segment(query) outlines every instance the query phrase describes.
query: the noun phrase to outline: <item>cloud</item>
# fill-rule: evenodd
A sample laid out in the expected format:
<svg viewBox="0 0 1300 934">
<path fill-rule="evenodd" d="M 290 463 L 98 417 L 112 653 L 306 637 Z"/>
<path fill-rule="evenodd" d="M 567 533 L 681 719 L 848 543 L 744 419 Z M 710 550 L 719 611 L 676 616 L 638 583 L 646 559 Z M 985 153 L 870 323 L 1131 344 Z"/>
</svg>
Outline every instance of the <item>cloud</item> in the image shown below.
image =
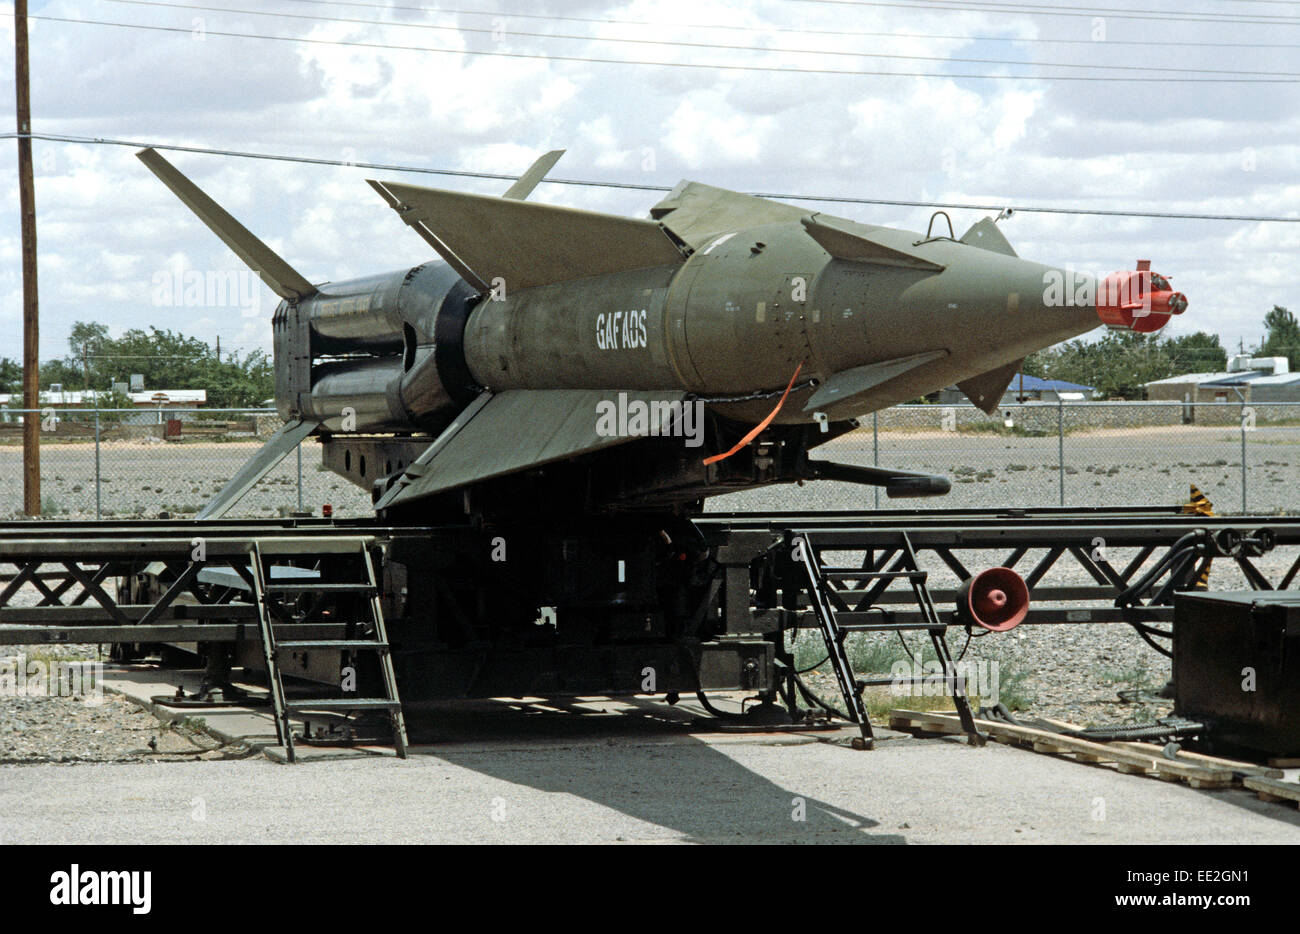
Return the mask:
<svg viewBox="0 0 1300 934">
<path fill-rule="evenodd" d="M 1093 42 L 1090 20 L 806 3 L 670 0 L 496 2 L 503 14 L 476 15 L 276 2 L 257 9 L 308 16 L 303 19 L 55 0 L 34 13 L 176 27 L 177 33 L 48 22 L 32 23 L 33 103 L 37 131 L 511 174 L 550 148 L 569 150 L 554 175 L 670 186 L 684 176 L 738 189 L 881 198 L 1300 215 L 1300 102 L 1293 85 L 979 80 L 952 76 L 975 73 L 1040 75 L 1060 68 L 861 57 L 869 54 L 1291 72 L 1293 51 L 1196 46 L 1197 42 L 1270 42 L 1278 31 L 1243 25 L 1107 21 L 1105 42 Z M 218 275 L 241 265 L 125 148 L 36 143 L 43 356 L 62 356 L 72 322 L 94 318 L 119 331 L 154 324 L 176 327 L 230 349 L 269 348 L 269 290 L 261 295 L 266 321 L 210 308 L 182 316 L 149 301 L 154 275 L 176 263 Z M 1191 309 L 1173 328 L 1219 330 L 1227 344 L 1258 339 L 1263 313 L 1274 304 L 1300 306 L 1291 268 L 1299 233 L 1294 225 L 1019 214 L 1003 227 L 1022 256 L 1087 269 L 1125 268 L 1146 257 L 1190 295 Z M 166 156 L 311 280 L 337 280 L 422 262 L 430 251 L 364 183 L 368 176 L 496 194 L 504 182 L 171 153 Z M 660 197 L 653 192 L 542 185 L 536 200 L 640 216 Z M 16 204 L 0 205 L 0 321 L 12 335 L 20 311 Z M 828 75 L 587 63 L 512 55 L 576 57 L 782 68 L 930 72 L 943 76 Z M 924 230 L 929 210 L 869 205 L 815 205 L 860 220 Z M 302 43 L 221 37 L 222 30 L 319 40 Z M 416 46 L 444 51 L 401 51 L 328 44 L 336 41 Z M 12 147 L 0 147 L 0 172 L 16 172 Z M 958 234 L 982 213 L 952 211 Z M 12 97 L 12 70 L 0 69 L 0 93 Z M 565 34 L 564 40 L 511 35 L 522 32 Z M 315 16 L 406 24 L 330 22 Z M 1179 9 L 1216 10 L 1202 0 Z"/>
</svg>

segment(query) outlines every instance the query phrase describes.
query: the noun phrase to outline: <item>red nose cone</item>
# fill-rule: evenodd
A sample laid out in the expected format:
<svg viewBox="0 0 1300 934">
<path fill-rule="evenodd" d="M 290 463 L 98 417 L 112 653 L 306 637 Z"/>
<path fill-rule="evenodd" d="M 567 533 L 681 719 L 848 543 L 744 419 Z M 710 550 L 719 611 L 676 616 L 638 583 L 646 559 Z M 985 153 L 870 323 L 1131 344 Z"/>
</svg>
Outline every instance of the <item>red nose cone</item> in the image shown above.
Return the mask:
<svg viewBox="0 0 1300 934">
<path fill-rule="evenodd" d="M 1141 333 L 1152 333 L 1164 327 L 1171 317 L 1186 310 L 1188 303 L 1183 293 L 1173 291 L 1166 277 L 1149 271 L 1149 261 L 1139 261 L 1138 270 L 1112 273 L 1099 283 L 1096 305 L 1099 318 L 1108 326 L 1126 329 Z"/>
</svg>

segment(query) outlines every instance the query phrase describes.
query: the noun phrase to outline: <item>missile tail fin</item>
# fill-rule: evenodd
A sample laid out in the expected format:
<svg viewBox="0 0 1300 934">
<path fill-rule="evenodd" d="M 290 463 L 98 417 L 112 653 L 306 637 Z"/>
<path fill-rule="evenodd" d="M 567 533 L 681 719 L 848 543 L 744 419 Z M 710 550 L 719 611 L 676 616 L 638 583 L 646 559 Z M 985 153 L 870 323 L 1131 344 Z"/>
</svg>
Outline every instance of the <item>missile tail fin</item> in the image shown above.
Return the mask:
<svg viewBox="0 0 1300 934">
<path fill-rule="evenodd" d="M 315 293 L 315 287 L 151 147 L 137 152 L 137 157 L 210 229 L 282 299 L 295 300 Z"/>
<path fill-rule="evenodd" d="M 958 387 L 975 406 L 987 414 L 992 414 L 997 408 L 1023 362 L 1023 358 L 1011 362 L 999 368 L 980 374 L 958 383 Z"/>
<path fill-rule="evenodd" d="M 295 419 L 287 423 L 274 433 L 266 442 L 204 507 L 197 515 L 197 519 L 214 519 L 222 516 L 253 486 L 271 470 L 317 427 L 317 423 Z"/>
<path fill-rule="evenodd" d="M 1014 257 L 1018 255 L 993 221 L 986 217 L 975 223 L 959 240 L 964 244 Z"/>
<path fill-rule="evenodd" d="M 514 200 L 525 200 L 564 154 L 566 150 L 561 149 L 548 152 L 536 160 L 523 175 L 518 178 L 506 191 L 501 197 Z"/>
</svg>

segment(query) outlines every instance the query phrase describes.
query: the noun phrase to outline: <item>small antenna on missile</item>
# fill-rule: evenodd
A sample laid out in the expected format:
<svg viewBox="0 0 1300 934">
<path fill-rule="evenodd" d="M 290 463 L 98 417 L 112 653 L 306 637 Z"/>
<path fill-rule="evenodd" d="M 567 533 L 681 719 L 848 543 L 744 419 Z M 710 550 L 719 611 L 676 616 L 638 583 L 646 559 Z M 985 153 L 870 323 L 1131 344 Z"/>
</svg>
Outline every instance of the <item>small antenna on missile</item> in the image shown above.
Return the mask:
<svg viewBox="0 0 1300 934">
<path fill-rule="evenodd" d="M 994 220 L 994 224 L 1005 219 L 1010 219 L 1014 213 L 1014 209 L 1010 207 L 1006 207 L 998 214 Z"/>
</svg>

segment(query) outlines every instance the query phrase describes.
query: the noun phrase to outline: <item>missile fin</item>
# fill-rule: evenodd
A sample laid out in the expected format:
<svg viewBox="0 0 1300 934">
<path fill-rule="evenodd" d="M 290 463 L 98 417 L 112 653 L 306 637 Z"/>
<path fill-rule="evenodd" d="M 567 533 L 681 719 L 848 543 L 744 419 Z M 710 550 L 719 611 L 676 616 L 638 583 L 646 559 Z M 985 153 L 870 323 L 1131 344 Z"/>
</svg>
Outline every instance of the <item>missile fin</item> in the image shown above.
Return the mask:
<svg viewBox="0 0 1300 934">
<path fill-rule="evenodd" d="M 506 191 L 501 197 L 508 199 L 525 200 L 564 154 L 566 150 L 561 149 L 548 152 L 536 160 L 523 175 L 518 178 Z"/>
<path fill-rule="evenodd" d="M 667 197 L 650 209 L 652 219 L 660 220 L 681 239 L 697 249 L 719 234 L 740 229 L 785 221 L 794 222 L 806 214 L 805 209 L 752 195 L 714 187 L 697 182 L 681 181 Z"/>
<path fill-rule="evenodd" d="M 884 384 L 918 367 L 947 356 L 949 352 L 945 348 L 877 362 L 838 372 L 822 382 L 803 407 L 804 412 L 826 411 L 830 414 L 840 412 L 862 402 L 864 397 Z"/>
<path fill-rule="evenodd" d="M 220 518 L 254 485 L 272 469 L 317 427 L 317 423 L 296 419 L 288 422 L 273 434 L 264 444 L 202 509 L 197 515 L 198 519 Z"/>
<path fill-rule="evenodd" d="M 420 457 L 421 474 L 378 502 L 377 508 L 405 505 L 420 498 L 589 453 L 648 435 L 668 435 L 674 402 L 679 413 L 686 394 L 681 391 L 633 391 L 618 393 L 600 390 L 508 390 L 492 396 L 467 420 L 460 419 L 432 444 L 439 446 L 433 458 Z M 633 434 L 617 424 L 620 405 L 626 419 L 634 404 L 645 413 L 644 433 Z M 605 424 L 603 420 L 613 416 L 614 424 Z"/>
<path fill-rule="evenodd" d="M 919 269 L 937 272 L 945 268 L 922 255 L 900 232 L 858 224 L 817 214 L 802 217 L 801 222 L 810 236 L 836 259 Z M 895 240 L 887 244 L 886 239 Z"/>
<path fill-rule="evenodd" d="M 281 298 L 291 301 L 306 297 L 316 292 L 316 288 L 286 262 L 152 148 L 147 148 L 135 154 L 175 195 Z"/>
<path fill-rule="evenodd" d="M 987 414 L 992 414 L 997 408 L 1023 362 L 1021 358 L 996 369 L 980 374 L 958 383 L 958 387 L 975 406 Z"/>
<path fill-rule="evenodd" d="M 564 207 L 393 183 L 370 181 L 407 223 L 416 228 L 443 258 L 459 271 L 468 270 L 482 292 L 499 278 L 508 289 L 520 289 L 593 276 L 682 262 L 685 256 L 665 229 L 655 222 Z"/>
<path fill-rule="evenodd" d="M 986 217 L 975 223 L 959 240 L 964 244 L 1014 257 L 1018 255 L 992 219 Z"/>
<path fill-rule="evenodd" d="M 406 204 L 392 192 L 387 184 L 374 180 L 367 180 L 372 187 L 399 216 L 408 225 L 428 244 L 468 283 L 479 292 L 489 291 L 489 285 L 429 228 L 411 206 Z"/>
</svg>

